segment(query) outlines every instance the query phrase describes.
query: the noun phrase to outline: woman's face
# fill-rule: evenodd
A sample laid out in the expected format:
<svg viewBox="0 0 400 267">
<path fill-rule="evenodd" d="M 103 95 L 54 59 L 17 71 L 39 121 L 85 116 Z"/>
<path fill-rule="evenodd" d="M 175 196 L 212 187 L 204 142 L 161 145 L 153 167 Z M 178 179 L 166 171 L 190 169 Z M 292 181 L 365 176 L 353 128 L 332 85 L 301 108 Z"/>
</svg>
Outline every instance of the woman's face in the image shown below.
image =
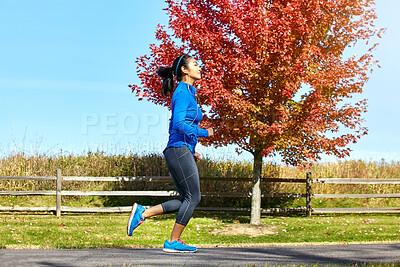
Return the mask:
<svg viewBox="0 0 400 267">
<path fill-rule="evenodd" d="M 192 58 L 189 58 L 188 61 L 188 68 L 184 68 L 184 73 L 186 74 L 195 81 L 200 80 L 201 78 L 201 71 L 196 60 Z"/>
</svg>

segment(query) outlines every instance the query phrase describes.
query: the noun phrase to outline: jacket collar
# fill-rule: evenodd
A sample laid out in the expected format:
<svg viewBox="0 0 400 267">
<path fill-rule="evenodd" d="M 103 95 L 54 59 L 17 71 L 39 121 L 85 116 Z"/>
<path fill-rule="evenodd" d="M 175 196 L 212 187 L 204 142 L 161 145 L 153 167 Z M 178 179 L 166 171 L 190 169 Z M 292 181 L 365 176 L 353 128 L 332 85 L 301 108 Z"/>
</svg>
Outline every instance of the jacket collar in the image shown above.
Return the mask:
<svg viewBox="0 0 400 267">
<path fill-rule="evenodd" d="M 185 87 L 186 89 L 188 85 L 189 87 L 190 94 L 191 93 L 193 93 L 191 94 L 196 95 L 197 91 L 197 89 L 193 86 L 187 83 L 180 81 L 179 84 L 180 85 Z"/>
</svg>

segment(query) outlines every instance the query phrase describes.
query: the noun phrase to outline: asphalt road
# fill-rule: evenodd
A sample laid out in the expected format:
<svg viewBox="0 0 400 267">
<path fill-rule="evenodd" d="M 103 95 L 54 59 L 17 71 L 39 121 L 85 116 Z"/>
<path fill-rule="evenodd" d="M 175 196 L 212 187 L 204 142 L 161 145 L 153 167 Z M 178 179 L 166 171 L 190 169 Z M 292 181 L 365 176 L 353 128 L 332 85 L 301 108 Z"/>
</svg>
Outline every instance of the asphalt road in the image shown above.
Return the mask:
<svg viewBox="0 0 400 267">
<path fill-rule="evenodd" d="M 264 247 L 236 248 L 199 248 L 198 253 L 182 254 L 168 254 L 159 249 L 118 249 L 46 250 L 22 250 L 18 249 L 12 250 L 0 249 L 0 266 L 7 266 L 129 266 L 237 266 L 291 265 L 315 264 L 324 265 L 330 264 L 345 265 L 351 265 L 357 263 L 383 263 L 400 262 L 400 243 L 394 244 L 373 244 L 351 245 L 331 245 Z"/>
</svg>

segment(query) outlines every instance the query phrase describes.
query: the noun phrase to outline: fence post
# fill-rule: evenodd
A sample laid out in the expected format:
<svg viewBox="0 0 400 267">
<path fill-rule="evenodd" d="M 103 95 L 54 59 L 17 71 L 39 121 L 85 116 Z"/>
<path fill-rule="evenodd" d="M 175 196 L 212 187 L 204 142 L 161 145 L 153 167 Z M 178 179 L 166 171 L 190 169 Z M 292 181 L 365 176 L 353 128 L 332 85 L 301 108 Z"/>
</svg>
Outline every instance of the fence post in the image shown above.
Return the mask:
<svg viewBox="0 0 400 267">
<path fill-rule="evenodd" d="M 308 172 L 306 176 L 306 215 L 307 217 L 311 216 L 312 209 L 311 205 L 312 189 L 312 177 L 311 172 Z"/>
<path fill-rule="evenodd" d="M 57 173 L 56 188 L 56 215 L 57 217 L 61 216 L 61 198 L 62 182 L 61 169 L 57 169 Z"/>
</svg>

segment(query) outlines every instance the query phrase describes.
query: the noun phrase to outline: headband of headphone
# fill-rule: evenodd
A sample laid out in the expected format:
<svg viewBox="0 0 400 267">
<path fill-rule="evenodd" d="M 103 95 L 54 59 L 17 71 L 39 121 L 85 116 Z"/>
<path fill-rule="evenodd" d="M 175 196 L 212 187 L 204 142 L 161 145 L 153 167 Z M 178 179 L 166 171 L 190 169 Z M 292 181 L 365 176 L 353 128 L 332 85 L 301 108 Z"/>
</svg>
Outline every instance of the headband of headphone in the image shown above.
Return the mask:
<svg viewBox="0 0 400 267">
<path fill-rule="evenodd" d="M 178 68 L 181 61 L 184 56 L 183 54 L 180 58 L 176 67 L 175 73 L 176 77 L 178 73 Z"/>
</svg>

